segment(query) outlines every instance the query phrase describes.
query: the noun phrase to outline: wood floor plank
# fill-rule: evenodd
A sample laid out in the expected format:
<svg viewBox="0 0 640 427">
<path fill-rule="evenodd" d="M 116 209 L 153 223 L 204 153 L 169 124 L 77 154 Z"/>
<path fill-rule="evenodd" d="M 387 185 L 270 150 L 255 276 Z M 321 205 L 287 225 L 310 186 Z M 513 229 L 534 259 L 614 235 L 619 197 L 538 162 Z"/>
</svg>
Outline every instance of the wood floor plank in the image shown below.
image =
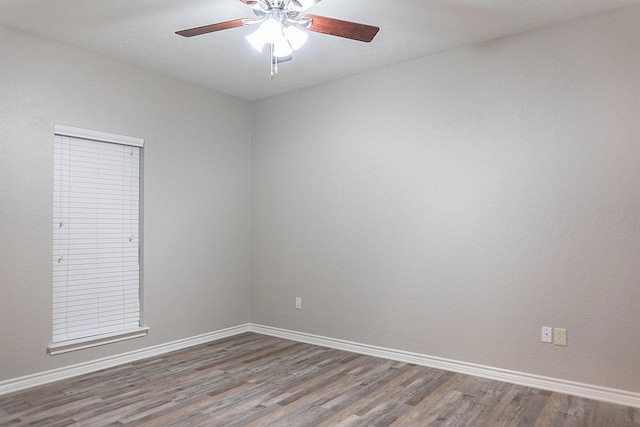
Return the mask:
<svg viewBox="0 0 640 427">
<path fill-rule="evenodd" d="M 640 409 L 627 407 L 480 378 L 250 333 L 245 333 L 217 341 L 0 397 L 0 426 L 189 426 L 227 426 L 231 427 L 292 426 L 346 427 L 351 426 L 522 426 L 526 427 L 569 426 L 619 426 L 640 427 Z"/>
<path fill-rule="evenodd" d="M 534 423 L 534 427 L 544 427 L 553 425 L 553 423 L 563 403 L 566 398 L 566 395 L 558 393 L 552 393 L 549 397 L 546 404 L 541 411 Z"/>
<path fill-rule="evenodd" d="M 403 390 L 399 387 L 403 382 L 410 378 L 417 376 L 424 368 L 416 366 L 408 366 L 408 369 L 403 373 L 382 386 L 375 389 L 361 397 L 352 398 L 346 394 L 341 403 L 342 409 L 331 417 L 318 425 L 318 427 L 328 427 L 338 425 L 343 422 L 347 423 L 352 423 L 361 418 L 355 414 L 368 412 L 365 408 L 373 406 L 373 408 L 392 395 L 403 397 L 399 392 Z M 330 409 L 339 409 L 334 405 L 324 405 Z"/>
<path fill-rule="evenodd" d="M 388 393 L 381 393 L 378 391 L 405 379 L 406 375 L 411 373 L 413 365 L 401 365 L 403 366 L 393 367 L 383 374 L 377 375 L 373 378 L 361 378 L 357 384 L 356 389 L 351 392 L 347 393 L 340 392 L 337 396 L 317 402 L 322 407 L 331 411 L 327 413 L 327 417 L 334 418 L 340 414 L 345 415 L 353 414 L 354 409 L 353 404 L 360 401 L 364 401 L 362 405 L 358 405 L 362 408 L 371 407 L 377 407 L 380 403 L 391 402 L 388 398 L 392 395 Z M 395 396 L 393 400 L 393 404 L 400 404 L 402 400 L 401 396 Z M 324 419 L 317 419 L 317 423 L 322 423 L 328 420 Z M 349 407 L 353 408 L 349 412 L 344 410 Z M 330 426 L 336 423 L 328 423 Z M 379 396 L 377 399 L 372 396 Z"/>
<path fill-rule="evenodd" d="M 429 396 L 432 398 L 424 401 L 430 401 L 429 405 L 424 405 L 422 410 L 418 412 L 413 411 L 415 416 L 406 422 L 404 422 L 400 425 L 414 427 L 429 426 L 441 424 L 447 419 L 442 416 L 451 408 L 456 407 L 462 403 L 465 398 L 464 394 L 454 389 L 451 389 L 445 392 L 438 391 L 438 397 L 434 399 L 435 395 Z"/>
<path fill-rule="evenodd" d="M 359 424 L 374 426 L 388 426 L 391 424 L 401 416 L 409 411 L 411 407 L 403 403 L 395 401 L 387 401 L 381 403 L 360 417 Z"/>
<path fill-rule="evenodd" d="M 354 426 L 358 424 L 361 418 L 355 415 L 351 415 L 346 418 L 337 424 L 334 425 L 334 427 L 350 427 Z"/>
<path fill-rule="evenodd" d="M 411 425 L 415 420 L 420 418 L 424 413 L 429 411 L 431 407 L 435 406 L 446 394 L 454 390 L 457 385 L 464 380 L 464 376 L 460 374 L 455 374 L 436 389 L 437 393 L 432 393 L 426 396 L 414 406 L 413 410 L 406 413 L 390 425 L 395 426 L 402 426 Z M 455 392 L 459 395 L 463 393 Z"/>
</svg>

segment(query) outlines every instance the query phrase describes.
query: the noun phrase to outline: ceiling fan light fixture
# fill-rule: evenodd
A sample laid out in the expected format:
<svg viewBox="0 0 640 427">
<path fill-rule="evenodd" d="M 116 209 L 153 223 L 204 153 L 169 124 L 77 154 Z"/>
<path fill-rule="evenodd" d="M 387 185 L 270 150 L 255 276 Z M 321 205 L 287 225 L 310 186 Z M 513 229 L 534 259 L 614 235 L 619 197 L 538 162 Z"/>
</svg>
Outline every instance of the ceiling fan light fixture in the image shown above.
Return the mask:
<svg viewBox="0 0 640 427">
<path fill-rule="evenodd" d="M 260 29 L 263 35 L 263 39 L 268 43 L 272 43 L 275 44 L 279 40 L 283 38 L 283 33 L 282 28 L 280 22 L 270 17 L 269 17 L 261 24 Z"/>
<path fill-rule="evenodd" d="M 245 38 L 249 43 L 258 53 L 262 52 L 266 43 L 265 38 L 262 31 L 262 27 L 259 27 L 257 30 L 245 37 Z"/>
<path fill-rule="evenodd" d="M 273 56 L 280 58 L 289 56 L 294 52 L 291 46 L 287 40 L 283 35 L 279 40 L 274 43 Z"/>
<path fill-rule="evenodd" d="M 307 33 L 292 25 L 288 25 L 284 30 L 284 35 L 287 39 L 293 50 L 298 50 L 303 47 L 306 42 L 308 38 L 308 34 Z"/>
</svg>

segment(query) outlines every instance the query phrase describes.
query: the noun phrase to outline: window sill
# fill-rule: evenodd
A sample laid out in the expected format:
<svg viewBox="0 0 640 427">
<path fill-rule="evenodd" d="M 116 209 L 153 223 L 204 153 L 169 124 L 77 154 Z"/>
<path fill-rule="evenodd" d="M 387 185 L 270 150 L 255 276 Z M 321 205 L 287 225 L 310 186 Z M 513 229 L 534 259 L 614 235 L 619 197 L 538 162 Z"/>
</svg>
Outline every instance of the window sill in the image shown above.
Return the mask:
<svg viewBox="0 0 640 427">
<path fill-rule="evenodd" d="M 137 329 L 128 331 L 99 335 L 86 338 L 71 340 L 52 344 L 48 346 L 48 351 L 51 356 L 55 355 L 98 346 L 135 338 L 143 337 L 149 332 L 149 327 L 142 327 Z"/>
</svg>

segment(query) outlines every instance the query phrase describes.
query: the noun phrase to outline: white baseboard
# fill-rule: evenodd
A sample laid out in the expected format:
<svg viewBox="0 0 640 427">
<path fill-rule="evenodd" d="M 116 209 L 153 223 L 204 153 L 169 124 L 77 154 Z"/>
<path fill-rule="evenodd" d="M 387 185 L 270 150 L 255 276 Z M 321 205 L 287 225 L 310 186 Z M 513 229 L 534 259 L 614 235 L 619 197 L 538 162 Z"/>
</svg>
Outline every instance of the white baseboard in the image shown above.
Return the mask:
<svg viewBox="0 0 640 427">
<path fill-rule="evenodd" d="M 250 324 L 245 324 L 171 342 L 150 347 L 69 366 L 12 379 L 0 381 L 0 395 L 6 394 L 45 384 L 89 373 L 159 355 L 206 343 L 250 331 Z"/>
<path fill-rule="evenodd" d="M 247 332 L 252 332 L 371 356 L 378 357 L 511 383 L 617 404 L 640 408 L 640 393 L 592 385 L 492 367 L 399 350 L 391 349 L 267 326 L 249 323 L 167 343 L 108 357 L 4 381 L 0 381 L 0 395 L 6 394 L 49 383 L 156 356 Z"/>
<path fill-rule="evenodd" d="M 640 393 L 604 387 L 503 369 L 421 354 L 369 345 L 321 336 L 255 324 L 250 324 L 250 331 L 257 333 L 356 353 L 414 364 L 515 384 L 592 399 L 611 403 L 640 408 Z"/>
</svg>

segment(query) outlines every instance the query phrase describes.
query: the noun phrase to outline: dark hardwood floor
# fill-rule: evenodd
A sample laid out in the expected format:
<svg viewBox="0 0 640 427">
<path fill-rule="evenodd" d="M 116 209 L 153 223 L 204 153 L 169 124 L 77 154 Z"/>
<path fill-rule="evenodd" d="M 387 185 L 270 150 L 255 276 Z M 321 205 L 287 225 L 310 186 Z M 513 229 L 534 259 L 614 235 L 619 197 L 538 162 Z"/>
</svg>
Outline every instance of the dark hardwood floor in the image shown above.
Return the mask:
<svg viewBox="0 0 640 427">
<path fill-rule="evenodd" d="M 248 333 L 207 344 L 0 397 L 0 426 L 62 426 L 71 425 L 94 426 L 118 425 L 139 426 L 412 426 L 640 426 L 640 410 L 403 363 Z"/>
</svg>

